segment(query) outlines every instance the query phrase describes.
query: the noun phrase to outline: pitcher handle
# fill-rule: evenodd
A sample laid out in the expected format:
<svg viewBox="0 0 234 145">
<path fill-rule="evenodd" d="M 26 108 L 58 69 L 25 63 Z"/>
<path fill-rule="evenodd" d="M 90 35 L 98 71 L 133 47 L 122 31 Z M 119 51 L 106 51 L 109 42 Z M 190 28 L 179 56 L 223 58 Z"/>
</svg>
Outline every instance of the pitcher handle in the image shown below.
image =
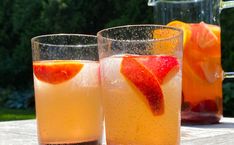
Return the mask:
<svg viewBox="0 0 234 145">
<path fill-rule="evenodd" d="M 234 1 L 233 0 L 231 1 L 223 1 L 221 0 L 220 5 L 220 11 L 223 9 L 229 8 L 233 8 L 234 6 Z M 149 1 L 150 1 L 151 0 L 149 0 Z"/>
<path fill-rule="evenodd" d="M 148 0 L 148 6 L 155 6 L 157 2 L 157 0 Z"/>
<path fill-rule="evenodd" d="M 224 72 L 224 76 L 223 74 L 225 80 L 226 79 L 231 79 L 229 78 L 233 79 L 234 77 L 234 72 Z"/>
<path fill-rule="evenodd" d="M 221 0 L 220 5 L 220 12 L 224 9 L 229 8 L 233 8 L 234 6 L 234 0 L 230 1 L 223 1 Z M 233 80 L 234 76 L 234 72 L 224 72 L 224 76 L 223 74 L 225 80 L 226 79 L 232 78 Z"/>
</svg>

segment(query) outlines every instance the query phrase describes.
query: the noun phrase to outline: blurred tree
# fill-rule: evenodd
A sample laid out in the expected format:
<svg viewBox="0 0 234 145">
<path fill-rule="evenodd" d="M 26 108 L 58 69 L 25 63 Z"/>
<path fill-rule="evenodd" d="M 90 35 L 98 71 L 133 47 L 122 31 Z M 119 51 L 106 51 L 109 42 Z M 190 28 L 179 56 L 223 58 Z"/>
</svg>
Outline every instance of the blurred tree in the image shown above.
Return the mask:
<svg viewBox="0 0 234 145">
<path fill-rule="evenodd" d="M 10 79 L 4 79 L 10 75 L 11 76 L 15 73 L 11 72 L 15 70 L 12 70 L 13 64 L 11 60 L 11 55 L 14 48 L 14 44 L 12 42 L 14 41 L 13 36 L 14 36 L 12 22 L 11 23 L 12 11 L 12 6 L 14 2 L 12 1 L 8 1 L 4 0 L 6 1 L 0 1 L 0 39 L 0 77 L 0 84 L 1 86 L 6 85 L 8 85 L 8 81 L 12 82 L 13 81 L 9 78 Z"/>
<path fill-rule="evenodd" d="M 0 2 L 0 27 L 2 28 L 0 31 L 0 76 L 5 76 L 0 78 L 0 86 L 4 87 L 10 85 L 27 87 L 27 84 L 32 85 L 31 53 L 30 40 L 33 36 L 52 33 L 81 33 L 96 34 L 101 29 L 107 27 L 126 24 L 147 23 L 151 23 L 153 18 L 151 10 L 146 4 L 147 0 L 141 0 L 137 1 L 133 0 L 127 1 L 121 0 L 117 1 L 105 0 L 101 1 L 95 0 L 88 0 L 90 1 L 82 0 L 77 1 L 71 0 L 33 0 L 35 1 L 27 0 L 4 0 Z"/>
<path fill-rule="evenodd" d="M 234 72 L 234 29 L 231 28 L 234 26 L 234 9 L 226 9 L 222 11 L 221 16 L 222 37 L 222 64 L 224 71 L 229 72 L 231 71 Z M 234 79 L 225 79 L 223 82 L 223 96 L 224 116 L 234 116 L 234 92 Z"/>
<path fill-rule="evenodd" d="M 113 2 L 113 8 L 112 15 L 109 19 L 109 22 L 104 26 L 109 27 L 111 27 L 120 25 L 135 24 L 153 23 L 153 10 L 152 8 L 147 6 L 147 0 L 127 0 L 129 1 L 123 0 L 116 0 L 114 1 Z"/>
<path fill-rule="evenodd" d="M 27 107 L 32 105 L 27 105 L 33 97 L 32 94 L 32 71 L 31 48 L 30 39 L 35 36 L 44 34 L 57 33 L 78 33 L 95 34 L 100 30 L 104 28 L 128 24 L 132 24 L 153 23 L 153 8 L 147 6 L 147 0 L 83 0 L 5 0 L 1 0 L 0 3 L 0 74 L 0 104 L 4 102 L 8 106 L 22 106 Z M 222 31 L 222 63 L 225 71 L 234 71 L 234 30 L 231 29 L 234 24 L 234 9 L 229 9 L 227 10 L 223 10 L 221 17 Z M 234 115 L 233 106 L 231 102 L 234 102 L 233 89 L 233 82 L 227 80 L 224 83 L 224 110 L 226 115 Z"/>
<path fill-rule="evenodd" d="M 137 1 L 133 0 L 128 1 L 120 0 L 119 1 L 105 0 L 100 1 L 96 0 L 81 0 L 77 1 L 71 0 L 33 0 L 35 1 L 27 0 L 2 0 L 0 3 L 0 59 L 0 98 L 0 104 L 4 102 L 11 102 L 14 100 L 20 100 L 23 96 L 27 96 L 26 98 L 32 94 L 32 63 L 30 39 L 35 36 L 44 34 L 57 33 L 78 33 L 95 34 L 100 30 L 107 27 L 118 25 L 140 23 L 148 23 L 151 18 L 153 19 L 151 11 L 146 4 L 147 0 L 141 0 Z M 26 106 L 24 105 L 13 105 L 6 103 L 9 106 Z M 141 13 L 143 10 L 144 14 Z M 28 93 L 28 95 L 24 95 Z"/>
<path fill-rule="evenodd" d="M 225 71 L 234 71 L 234 36 L 234 29 L 231 28 L 234 26 L 234 8 L 232 9 L 226 9 L 222 11 L 221 15 L 221 19 L 222 35 L 222 65 Z"/>
</svg>

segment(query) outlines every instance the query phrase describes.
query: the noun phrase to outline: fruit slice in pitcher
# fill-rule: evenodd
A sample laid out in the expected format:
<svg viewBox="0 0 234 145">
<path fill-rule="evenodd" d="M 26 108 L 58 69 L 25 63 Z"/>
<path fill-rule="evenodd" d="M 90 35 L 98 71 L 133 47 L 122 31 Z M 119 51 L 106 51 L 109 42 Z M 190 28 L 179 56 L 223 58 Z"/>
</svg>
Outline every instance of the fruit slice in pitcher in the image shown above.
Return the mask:
<svg viewBox="0 0 234 145">
<path fill-rule="evenodd" d="M 214 72 L 218 71 L 218 68 L 211 65 L 207 64 L 207 59 L 220 57 L 220 35 L 219 37 L 220 30 L 218 26 L 207 24 L 203 22 L 196 24 L 190 24 L 191 26 L 192 34 L 190 44 L 188 48 L 184 52 L 184 61 L 187 61 L 193 70 L 203 81 L 214 82 L 215 80 L 214 76 L 212 72 L 213 70 Z M 186 71 L 185 68 L 184 71 Z"/>
<path fill-rule="evenodd" d="M 218 107 L 215 101 L 213 100 L 205 100 L 200 102 L 192 108 L 192 111 L 197 112 L 202 112 L 217 113 L 218 111 Z"/>
<path fill-rule="evenodd" d="M 154 115 L 159 115 L 163 113 L 164 109 L 164 100 L 162 90 L 160 84 L 161 83 L 170 78 L 175 74 L 178 70 L 178 62 L 176 58 L 171 56 L 125 56 L 122 61 L 121 68 L 121 72 L 144 96 L 147 103 L 150 107 Z"/>
<path fill-rule="evenodd" d="M 210 30 L 215 34 L 218 39 L 219 41 L 220 39 L 220 37 L 221 33 L 220 35 L 221 31 L 220 27 L 215 25 L 209 24 L 207 24 L 207 25 L 209 29 Z"/>
<path fill-rule="evenodd" d="M 208 57 L 205 59 L 200 64 L 200 65 L 202 69 L 202 71 L 203 71 L 207 81 L 210 83 L 214 83 L 216 80 L 221 79 L 222 79 L 223 75 L 222 77 L 222 73 L 221 62 L 220 57 Z"/>
<path fill-rule="evenodd" d="M 217 30 L 219 29 L 214 27 L 216 26 L 209 25 L 203 22 L 202 22 L 198 24 L 191 24 L 192 32 L 192 40 L 199 46 L 201 50 L 200 51 L 206 54 L 214 56 L 219 55 L 220 55 L 220 37 L 217 37 L 220 32 L 216 32 L 220 30 L 221 29 Z M 217 25 L 216 27 L 218 27 Z"/>
<path fill-rule="evenodd" d="M 33 69 L 34 73 L 38 80 L 48 83 L 53 84 L 58 84 L 69 80 L 75 76 L 81 70 L 83 66 L 84 65 L 77 61 L 41 61 L 39 62 L 34 62 L 33 65 Z"/>
</svg>

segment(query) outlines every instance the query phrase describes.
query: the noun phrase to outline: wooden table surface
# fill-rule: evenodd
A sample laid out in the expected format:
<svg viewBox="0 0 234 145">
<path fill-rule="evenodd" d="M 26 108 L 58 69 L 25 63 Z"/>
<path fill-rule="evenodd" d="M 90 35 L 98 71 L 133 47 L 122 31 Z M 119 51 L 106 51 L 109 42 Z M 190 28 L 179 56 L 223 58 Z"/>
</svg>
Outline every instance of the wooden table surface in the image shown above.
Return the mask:
<svg viewBox="0 0 234 145">
<path fill-rule="evenodd" d="M 204 125 L 186 126 L 182 126 L 181 129 L 181 145 L 234 145 L 234 118 L 223 118 L 220 123 L 221 124 L 209 125 Z M 36 126 L 36 121 L 34 120 L 25 120 L 23 121 L 14 121 L 0 122 L 0 145 L 38 145 L 37 141 Z"/>
</svg>

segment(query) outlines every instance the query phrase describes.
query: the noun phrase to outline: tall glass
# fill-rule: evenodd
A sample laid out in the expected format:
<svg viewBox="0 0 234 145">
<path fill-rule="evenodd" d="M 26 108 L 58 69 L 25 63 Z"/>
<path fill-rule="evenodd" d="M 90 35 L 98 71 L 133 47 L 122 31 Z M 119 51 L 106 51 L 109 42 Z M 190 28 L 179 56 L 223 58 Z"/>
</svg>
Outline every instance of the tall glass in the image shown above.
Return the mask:
<svg viewBox="0 0 234 145">
<path fill-rule="evenodd" d="M 181 77 L 182 41 L 182 31 L 178 29 L 169 27 L 154 25 L 127 25 L 103 30 L 98 32 L 98 44 L 101 72 L 102 93 L 103 97 L 106 129 L 106 140 L 108 145 L 162 145 L 173 144 L 175 145 L 180 143 L 180 112 L 181 90 Z"/>
<path fill-rule="evenodd" d="M 50 144 L 66 144 L 99 145 L 102 134 L 102 123 L 103 119 L 101 106 L 100 91 L 99 66 L 98 60 L 97 39 L 95 36 L 86 35 L 62 34 L 54 34 L 52 35 L 46 35 L 34 37 L 31 41 L 32 43 L 33 69 L 36 110 L 39 143 L 43 145 Z"/>
<path fill-rule="evenodd" d="M 149 0 L 148 5 L 153 6 L 155 14 L 155 24 L 165 24 L 179 28 L 181 28 L 184 32 L 184 40 L 183 76 L 182 82 L 183 86 L 182 88 L 183 92 L 182 107 L 182 122 L 186 123 L 203 124 L 218 123 L 222 115 L 222 82 L 223 78 L 234 78 L 234 72 L 223 72 L 221 64 L 221 52 L 220 25 L 220 13 L 223 8 L 234 7 L 234 1 L 224 2 L 220 0 Z"/>
</svg>

